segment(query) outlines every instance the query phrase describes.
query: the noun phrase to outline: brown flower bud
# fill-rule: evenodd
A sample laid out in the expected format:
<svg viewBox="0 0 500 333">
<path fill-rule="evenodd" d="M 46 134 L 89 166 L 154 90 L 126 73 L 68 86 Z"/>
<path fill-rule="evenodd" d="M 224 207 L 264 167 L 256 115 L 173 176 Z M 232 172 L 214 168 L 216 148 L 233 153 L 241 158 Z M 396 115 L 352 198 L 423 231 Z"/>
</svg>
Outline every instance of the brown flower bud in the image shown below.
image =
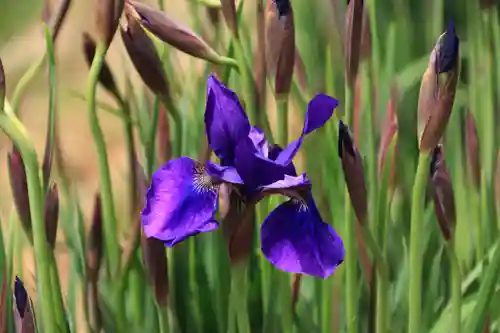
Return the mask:
<svg viewBox="0 0 500 333">
<path fill-rule="evenodd" d="M 385 119 L 382 131 L 378 155 L 378 172 L 379 178 L 382 177 L 386 163 L 390 163 L 389 187 L 390 191 L 393 191 L 396 185 L 396 171 L 397 149 L 397 141 L 395 144 L 393 153 L 390 161 L 387 161 L 389 150 L 394 139 L 398 131 L 398 122 L 396 108 L 396 94 L 393 92 L 387 106 L 386 119 Z"/>
<path fill-rule="evenodd" d="M 107 62 L 104 60 L 98 79 L 99 83 L 112 95 L 115 97 L 119 97 L 118 89 L 117 87 L 112 73 Z M 91 66 L 96 50 L 96 44 L 92 37 L 88 33 L 84 32 L 82 36 L 83 38 L 83 49 L 86 62 L 89 67 Z"/>
<path fill-rule="evenodd" d="M 295 50 L 294 71 L 296 78 L 300 88 L 304 91 L 307 91 L 308 87 L 308 79 L 305 65 L 298 49 L 296 47 Z"/>
<path fill-rule="evenodd" d="M 230 30 L 235 38 L 238 38 L 238 29 L 237 22 L 236 7 L 235 0 L 220 0 L 222 8 L 222 12 L 224 16 L 227 25 Z"/>
<path fill-rule="evenodd" d="M 30 206 L 29 201 L 27 181 L 25 167 L 23 160 L 20 153 L 15 146 L 12 151 L 8 156 L 9 179 L 15 206 L 22 226 L 31 243 L 33 240 L 31 223 Z"/>
<path fill-rule="evenodd" d="M 489 9 L 493 7 L 498 3 L 497 0 L 481 0 L 479 1 L 480 7 L 481 9 L 485 10 Z"/>
<path fill-rule="evenodd" d="M 68 11 L 71 4 L 71 0 L 61 0 L 56 8 L 55 12 L 52 11 L 53 3 L 54 1 L 49 0 L 45 0 L 44 2 L 42 18 L 44 23 L 48 25 L 53 40 L 55 41 L 60 33 L 61 27 L 65 20 L 67 16 Z"/>
<path fill-rule="evenodd" d="M 103 43 L 108 48 L 113 38 L 118 26 L 119 20 L 121 16 L 124 6 L 124 0 L 96 0 L 97 2 L 96 11 L 97 9 L 96 18 L 96 23 L 97 29 L 99 36 L 99 42 Z"/>
<path fill-rule="evenodd" d="M 481 172 L 479 152 L 480 148 L 476 124 L 473 114 L 469 111 L 466 116 L 465 133 L 466 152 L 468 165 L 468 173 L 470 178 L 478 190 L 480 186 L 480 172 Z"/>
<path fill-rule="evenodd" d="M 338 150 L 342 165 L 346 184 L 348 190 L 355 214 L 360 224 L 364 224 L 366 221 L 367 207 L 367 191 L 364 176 L 364 171 L 360 154 L 356 148 L 348 127 L 340 120 L 339 122 L 338 145 Z"/>
<path fill-rule="evenodd" d="M 121 25 L 120 30 L 122 38 L 128 54 L 133 64 L 143 81 L 154 94 L 165 96 L 170 96 L 170 92 L 169 85 L 164 72 L 161 60 L 152 41 L 146 34 L 136 19 L 130 14 L 131 8 L 127 6 L 125 15 L 126 19 L 126 26 Z"/>
<path fill-rule="evenodd" d="M 445 239 L 450 242 L 453 230 L 456 220 L 456 215 L 454 197 L 453 188 L 450 175 L 445 163 L 444 156 L 441 145 L 439 145 L 434 149 L 431 164 L 431 192 L 434 203 L 436 216 L 441 230 Z"/>
<path fill-rule="evenodd" d="M 241 198 L 237 192 L 232 189 L 229 194 L 228 205 L 222 223 L 228 249 L 231 264 L 234 265 L 247 260 L 252 252 L 254 235 L 254 227 L 255 205 L 251 203 L 244 204 Z"/>
<path fill-rule="evenodd" d="M 3 111 L 6 93 L 6 85 L 5 74 L 2 62 L 0 58 L 0 111 Z"/>
<path fill-rule="evenodd" d="M 219 64 L 224 64 L 236 66 L 236 62 L 232 59 L 221 56 L 202 39 L 189 29 L 174 21 L 164 13 L 145 4 L 131 0 L 126 4 L 132 6 L 135 11 L 134 17 L 148 30 L 162 41 L 171 45 L 181 51 L 195 57 Z"/>
<path fill-rule="evenodd" d="M 166 163 L 171 158 L 172 150 L 170 136 L 170 131 L 168 115 L 168 111 L 162 102 L 160 104 L 159 108 L 158 125 L 157 134 L 158 154 L 161 164 Z"/>
<path fill-rule="evenodd" d="M 286 98 L 289 94 L 294 71 L 295 55 L 295 38 L 293 10 L 288 0 L 281 0 L 279 1 L 267 1 L 265 15 L 266 29 L 265 38 L 266 44 L 265 48 L 266 56 L 267 74 L 274 79 L 274 88 L 277 98 Z"/>
<path fill-rule="evenodd" d="M 94 200 L 93 215 L 91 223 L 91 227 L 88 238 L 87 261 L 87 278 L 91 283 L 95 283 L 98 278 L 98 273 L 101 266 L 103 254 L 103 234 L 101 200 L 100 195 L 101 194 L 97 193 Z"/>
<path fill-rule="evenodd" d="M 169 285 L 167 261 L 167 257 L 164 244 L 160 240 L 153 238 L 147 238 L 142 234 L 142 242 L 143 258 L 148 278 L 151 285 L 154 290 L 155 297 L 157 302 L 161 306 L 166 306 L 168 302 L 169 290 Z"/>
<path fill-rule="evenodd" d="M 423 76 L 421 84 L 418 104 L 420 141 L 419 145 L 420 151 L 431 152 L 439 143 L 443 135 L 449 119 L 452 110 L 458 78 L 459 40 L 455 33 L 454 25 L 450 25 L 445 33 L 440 36 L 430 57 L 428 67 Z"/>
<path fill-rule="evenodd" d="M 345 52 L 346 52 L 345 57 L 346 64 L 345 68 L 346 72 L 346 78 L 348 83 L 351 87 L 353 86 L 357 75 L 359 64 L 363 22 L 363 0 L 352 0 L 348 2 L 346 16 L 345 43 L 346 41 Z"/>
<path fill-rule="evenodd" d="M 46 233 L 47 241 L 53 251 L 55 247 L 58 225 L 59 211 L 59 198 L 57 184 L 53 183 L 49 189 L 45 202 L 44 212 L 44 216 Z"/>
</svg>

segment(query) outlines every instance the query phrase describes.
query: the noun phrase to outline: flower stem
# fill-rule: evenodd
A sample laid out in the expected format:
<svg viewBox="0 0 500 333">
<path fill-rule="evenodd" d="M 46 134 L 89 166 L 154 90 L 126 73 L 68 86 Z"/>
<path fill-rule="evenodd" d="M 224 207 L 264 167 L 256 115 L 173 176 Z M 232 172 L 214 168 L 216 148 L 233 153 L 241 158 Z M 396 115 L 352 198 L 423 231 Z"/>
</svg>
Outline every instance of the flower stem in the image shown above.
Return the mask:
<svg viewBox="0 0 500 333">
<path fill-rule="evenodd" d="M 452 309 L 451 332 L 460 333 L 461 329 L 461 300 L 462 296 L 461 291 L 461 273 L 459 264 L 458 259 L 455 253 L 454 249 L 453 242 L 446 243 L 446 250 L 447 250 L 451 265 L 451 303 Z"/>
<path fill-rule="evenodd" d="M 12 109 L 16 115 L 19 113 L 21 98 L 24 92 L 28 86 L 42 69 L 47 56 L 46 52 L 39 60 L 38 62 L 32 64 L 20 79 L 14 90 L 11 100 Z"/>
<path fill-rule="evenodd" d="M 112 187 L 105 140 L 104 135 L 100 126 L 97 114 L 96 99 L 96 92 L 99 75 L 102 68 L 107 50 L 106 46 L 100 43 L 97 47 L 95 55 L 91 65 L 87 89 L 88 119 L 95 144 L 98 157 L 100 184 L 101 201 L 103 217 L 103 226 L 105 237 L 104 242 L 108 268 L 108 273 L 114 277 L 119 277 L 120 263 L 120 251 L 117 228 L 117 222 L 113 198 Z M 123 322 L 120 317 L 124 315 L 123 306 L 123 297 L 119 283 L 117 283 L 114 297 L 117 320 L 120 329 Z"/>
<path fill-rule="evenodd" d="M 346 315 L 347 331 L 350 333 L 357 333 L 358 331 L 356 323 L 357 303 L 357 291 L 356 289 L 358 281 L 357 274 L 357 261 L 355 231 L 355 225 L 352 217 L 353 217 L 352 207 L 348 190 L 346 185 L 345 190 L 345 210 L 344 214 L 345 230 L 345 240 L 346 256 L 345 260 L 346 270 Z M 352 90 L 346 83 L 345 92 L 345 109 L 346 121 L 349 123 L 352 118 L 352 96 Z"/>
<path fill-rule="evenodd" d="M 429 175 L 429 168 L 430 156 L 429 152 L 420 152 L 416 174 L 413 187 L 411 215 L 410 248 L 410 269 L 409 302 L 409 314 L 408 333 L 421 333 L 421 316 L 422 280 L 423 252 L 422 246 L 423 232 L 423 222 L 425 193 Z"/>
<path fill-rule="evenodd" d="M 277 107 L 277 127 L 278 125 L 277 134 L 277 142 L 284 148 L 288 141 L 288 97 L 281 99 L 276 99 Z"/>
<path fill-rule="evenodd" d="M 247 269 L 247 261 L 230 266 L 231 268 L 231 279 L 230 304 L 229 309 L 233 308 L 236 316 L 237 332 L 240 333 L 250 333 L 250 327 L 247 306 L 247 290 L 248 286 Z M 232 332 L 232 328 L 230 326 L 227 331 Z"/>
<path fill-rule="evenodd" d="M 19 149 L 26 167 L 26 171 L 30 209 L 33 229 L 34 251 L 36 263 L 36 271 L 39 284 L 46 287 L 39 289 L 39 295 L 40 309 L 43 320 L 43 327 L 45 332 L 60 332 L 63 327 L 57 321 L 56 311 L 64 312 L 64 309 L 56 309 L 54 306 L 51 284 L 51 266 L 54 262 L 48 247 L 46 240 L 43 212 L 44 212 L 44 201 L 39 173 L 40 171 L 35 150 L 28 137 L 26 130 L 12 112 L 0 112 L 0 127 L 11 139 Z"/>
<path fill-rule="evenodd" d="M 100 188 L 102 204 L 105 239 L 105 246 L 108 259 L 109 271 L 113 273 L 118 271 L 120 257 L 119 252 L 118 241 L 116 229 L 116 216 L 114 207 L 110 173 L 107 157 L 107 149 L 105 143 L 105 139 L 97 117 L 96 98 L 96 90 L 99 74 L 101 70 L 107 50 L 103 44 L 98 44 L 96 51 L 90 70 L 87 91 L 88 117 L 98 156 L 100 180 Z"/>
</svg>

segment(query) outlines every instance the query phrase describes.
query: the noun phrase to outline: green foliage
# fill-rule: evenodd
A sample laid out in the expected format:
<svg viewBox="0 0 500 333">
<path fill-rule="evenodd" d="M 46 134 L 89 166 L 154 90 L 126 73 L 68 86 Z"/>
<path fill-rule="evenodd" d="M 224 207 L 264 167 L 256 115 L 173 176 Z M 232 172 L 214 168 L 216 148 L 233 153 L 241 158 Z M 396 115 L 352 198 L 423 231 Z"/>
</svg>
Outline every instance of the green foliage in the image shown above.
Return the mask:
<svg viewBox="0 0 500 333">
<path fill-rule="evenodd" d="M 497 6 L 480 10 L 478 0 L 455 0 L 446 8 L 443 0 L 423 1 L 397 0 L 382 2 L 366 0 L 372 39 L 370 57 L 362 59 L 358 75 L 359 87 L 345 86 L 343 58 L 344 1 L 293 1 L 297 48 L 306 68 L 307 82 L 303 86 L 296 71 L 288 103 L 278 102 L 276 108 L 260 110 L 254 99 L 255 66 L 253 60 L 256 48 L 253 15 L 256 0 L 238 6 L 239 40 L 222 24 L 217 30 L 199 15 L 209 5 L 213 11 L 219 6 L 217 1 L 190 1 L 193 27 L 215 30 L 209 44 L 220 54 L 235 57 L 239 70 L 206 63 L 202 71 L 193 68 L 181 73 L 176 63 L 175 50 L 156 41 L 173 96 L 153 96 L 146 88 L 134 91 L 127 76 L 123 93 L 114 104 L 95 100 L 101 67 L 105 66 L 106 49 L 99 44 L 90 70 L 87 95 L 72 90 L 71 94 L 88 102 L 89 120 L 99 157 L 103 236 L 103 265 L 95 286 L 90 279 L 91 242 L 85 232 L 81 203 L 63 168 L 54 179 L 60 186 L 60 227 L 70 255 L 69 290 L 61 290 L 56 271 L 57 262 L 45 241 L 43 206 L 46 188 L 35 151 L 23 124 L 16 117 L 24 90 L 48 58 L 50 100 L 47 145 L 57 153 L 56 100 L 59 95 L 55 75 L 56 65 L 50 31 L 46 28 L 47 54 L 24 76 L 10 101 L 0 113 L 0 128 L 19 146 L 27 171 L 37 276 L 36 306 L 39 332 L 76 332 L 78 326 L 95 333 L 99 327 L 105 332 L 220 333 L 406 332 L 410 320 L 412 333 L 429 332 L 477 333 L 495 331 L 499 332 L 500 266 L 498 200 L 495 196 L 495 171 L 498 148 L 498 96 L 500 92 L 500 26 Z M 358 148 L 363 160 L 368 196 L 367 225 L 358 232 L 338 153 L 337 124 L 333 120 L 305 141 L 300 164 L 312 180 L 314 194 L 323 217 L 336 229 L 346 243 L 347 259 L 328 280 L 292 276 L 277 270 L 261 255 L 257 237 L 247 267 L 231 266 L 222 230 L 200 235 L 166 251 L 168 260 L 159 255 L 155 262 L 168 268 L 168 303 L 158 298 L 159 281 L 148 275 L 152 269 L 142 252 L 146 245 L 140 238 L 137 197 L 132 195 L 126 224 L 117 220 L 105 145 L 98 114 L 109 111 L 123 123 L 129 164 L 131 190 L 139 192 L 141 171 L 148 180 L 159 165 L 158 139 L 171 140 L 172 157 L 184 155 L 196 158 L 202 155 L 205 147 L 203 115 L 207 74 L 214 69 L 246 102 L 252 120 L 270 131 L 270 115 L 277 110 L 277 120 L 271 134 L 280 141 L 292 140 L 293 119 L 301 119 L 310 96 L 323 91 L 342 101 L 335 117 L 353 125 L 354 113 L 360 114 Z M 456 210 L 456 223 L 453 242 L 443 240 L 432 202 L 424 199 L 430 155 L 418 153 L 417 126 L 418 88 L 435 41 L 444 30 L 452 11 L 461 43 L 461 63 L 465 62 L 444 140 L 444 150 L 453 185 Z M 398 187 L 392 192 L 389 167 L 378 171 L 378 153 L 389 100 L 394 104 L 398 120 L 396 167 Z M 19 254 L 13 244 L 22 231 L 13 212 L 7 233 L 0 233 L 0 284 L 12 285 L 12 262 Z M 464 139 L 467 111 L 471 111 L 477 122 L 481 170 L 479 184 L 474 184 L 467 158 L 471 152 Z M 13 332 L 11 292 L 0 301 L 0 327 Z M 281 200 L 275 197 L 263 200 L 257 208 L 257 235 L 260 222 Z M 162 133 L 159 125 L 162 114 L 170 124 L 170 133 Z M 180 120 L 171 118 L 172 108 L 179 110 Z M 423 250 L 423 265 L 420 270 L 418 251 Z M 396 152 L 394 139 L 387 160 Z M 421 273 L 422 284 L 411 273 Z M 78 324 L 82 307 L 84 324 Z M 134 148 L 133 133 L 140 144 Z M 295 290 L 299 298 L 292 302 Z"/>
</svg>

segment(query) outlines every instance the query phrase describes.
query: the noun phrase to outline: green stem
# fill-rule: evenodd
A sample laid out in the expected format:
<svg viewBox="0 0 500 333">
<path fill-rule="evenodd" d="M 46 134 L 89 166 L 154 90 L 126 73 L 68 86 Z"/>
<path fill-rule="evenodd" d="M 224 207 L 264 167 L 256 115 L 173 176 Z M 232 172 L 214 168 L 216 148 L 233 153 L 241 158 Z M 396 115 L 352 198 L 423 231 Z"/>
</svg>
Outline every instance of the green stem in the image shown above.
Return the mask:
<svg viewBox="0 0 500 333">
<path fill-rule="evenodd" d="M 26 171 L 31 218 L 32 220 L 34 244 L 34 252 L 36 263 L 36 271 L 39 285 L 44 287 L 39 289 L 39 295 L 40 309 L 43 320 L 43 327 L 45 332 L 60 332 L 64 326 L 60 326 L 57 320 L 56 311 L 64 311 L 54 307 L 51 283 L 51 266 L 53 263 L 46 239 L 44 220 L 43 214 L 44 210 L 44 201 L 39 173 L 40 169 L 38 164 L 36 152 L 28 137 L 26 130 L 13 113 L 6 113 L 2 112 L 0 115 L 0 126 L 5 133 L 9 136 L 19 149 L 26 167 Z"/>
<path fill-rule="evenodd" d="M 107 151 L 104 135 L 100 126 L 97 114 L 96 101 L 96 89 L 98 81 L 98 77 L 104 61 L 107 49 L 104 45 L 99 44 L 92 62 L 89 75 L 87 95 L 88 111 L 88 118 L 95 144 L 98 157 L 100 180 L 100 187 L 102 206 L 105 237 L 105 245 L 106 253 L 108 257 L 109 271 L 115 273 L 118 271 L 120 257 L 119 254 L 119 244 L 116 229 L 116 215 L 114 206 L 111 181 Z"/>
<path fill-rule="evenodd" d="M 245 261 L 244 263 L 236 264 L 231 267 L 231 280 L 230 303 L 229 308 L 235 310 L 237 331 L 239 333 L 250 333 L 250 327 L 248 315 L 247 302 L 247 291 L 248 287 L 247 268 L 247 264 Z M 233 328 L 228 326 L 228 332 L 233 332 Z"/>
<path fill-rule="evenodd" d="M 12 96 L 11 101 L 12 108 L 17 116 L 19 114 L 21 98 L 24 92 L 28 86 L 43 68 L 47 56 L 46 52 L 41 59 L 37 63 L 33 63 L 23 75 L 16 86 Z"/>
<path fill-rule="evenodd" d="M 458 259 L 455 253 L 453 243 L 451 242 L 446 244 L 446 247 L 450 261 L 451 265 L 451 303 L 452 309 L 451 332 L 456 333 L 460 333 L 461 329 L 461 300 L 462 296 L 461 289 L 462 278 L 459 264 Z"/>
<path fill-rule="evenodd" d="M 257 114 L 255 105 L 253 80 L 252 78 L 252 74 L 248 67 L 243 46 L 239 38 L 233 38 L 234 42 L 234 48 L 236 57 L 238 60 L 240 70 L 241 82 L 243 87 L 243 91 L 245 98 L 246 109 L 252 122 L 256 122 L 260 126 L 260 119 L 256 119 L 256 114 Z"/>
<path fill-rule="evenodd" d="M 349 192 L 346 185 L 345 190 L 345 214 L 344 218 L 345 228 L 345 242 L 346 256 L 345 260 L 346 268 L 346 315 L 347 331 L 350 333 L 357 333 L 358 331 L 356 320 L 357 314 L 357 285 L 358 281 L 357 274 L 357 263 L 358 263 L 355 234 L 355 226 L 353 218 L 353 214 Z M 353 115 L 353 95 L 351 87 L 346 83 L 345 88 L 345 116 L 347 123 L 351 123 Z"/>
<path fill-rule="evenodd" d="M 162 101 L 167 109 L 168 112 L 171 116 L 175 127 L 176 135 L 175 145 L 173 153 L 173 157 L 177 157 L 181 155 L 184 149 L 184 141 L 183 120 L 181 114 L 179 110 L 171 98 L 167 97 L 162 97 Z"/>
<path fill-rule="evenodd" d="M 430 154 L 427 152 L 420 152 L 416 174 L 413 187 L 411 215 L 410 248 L 410 270 L 409 303 L 409 320 L 408 327 L 409 333 L 421 333 L 421 324 L 422 282 L 423 256 L 423 247 L 422 249 L 424 210 L 425 194 L 428 181 L 429 173 Z"/>
<path fill-rule="evenodd" d="M 87 88 L 88 118 L 97 152 L 98 158 L 100 181 L 100 191 L 103 217 L 104 241 L 105 251 L 107 259 L 108 271 L 113 277 L 120 278 L 120 245 L 118 239 L 117 222 L 114 204 L 110 172 L 107 156 L 107 150 L 104 135 L 100 126 L 97 114 L 96 99 L 96 94 L 98 79 L 105 57 L 107 50 L 106 46 L 100 43 L 97 47 L 95 55 L 90 68 L 88 84 Z M 123 296 L 121 292 L 120 283 L 116 283 L 114 299 L 118 326 L 122 329 L 123 321 L 121 317 L 124 315 L 123 307 L 124 308 Z"/>
<path fill-rule="evenodd" d="M 157 305 L 158 318 L 159 322 L 160 333 L 168 333 L 170 332 L 169 319 L 169 313 L 168 308 L 167 306 L 163 306 Z"/>
<path fill-rule="evenodd" d="M 277 107 L 277 127 L 278 125 L 277 132 L 277 140 L 279 144 L 285 147 L 288 142 L 288 98 L 283 99 L 276 99 Z"/>
</svg>

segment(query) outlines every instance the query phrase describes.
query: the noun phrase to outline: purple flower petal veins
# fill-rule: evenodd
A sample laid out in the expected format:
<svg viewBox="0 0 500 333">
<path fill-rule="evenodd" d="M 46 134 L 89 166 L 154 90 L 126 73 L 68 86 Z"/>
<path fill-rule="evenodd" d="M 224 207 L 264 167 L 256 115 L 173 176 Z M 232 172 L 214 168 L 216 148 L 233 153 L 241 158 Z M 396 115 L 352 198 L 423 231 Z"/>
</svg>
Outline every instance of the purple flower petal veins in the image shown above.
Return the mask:
<svg viewBox="0 0 500 333">
<path fill-rule="evenodd" d="M 207 83 L 207 95 L 205 113 L 205 120 L 206 132 L 209 144 L 223 165 L 233 165 L 234 159 L 234 150 L 239 141 L 248 137 L 250 130 L 250 124 L 248 119 L 236 93 L 217 80 L 214 75 L 209 75 Z"/>
<path fill-rule="evenodd" d="M 292 199 L 280 205 L 269 214 L 261 228 L 261 246 L 264 256 L 276 267 L 287 272 L 301 274 L 306 274 L 321 278 L 326 278 L 334 273 L 335 269 L 344 261 L 345 250 L 342 240 L 331 226 L 323 221 L 310 194 L 306 203 Z"/>
<path fill-rule="evenodd" d="M 144 230 L 146 236 L 162 240 L 169 248 L 185 239 L 201 232 L 208 232 L 218 228 L 218 223 L 215 217 L 217 208 L 218 188 L 218 180 L 214 179 L 206 170 L 205 166 L 187 157 L 182 157 L 168 162 L 153 174 L 151 185 L 147 192 L 145 207 L 142 212 L 142 222 Z M 208 168 L 213 170 L 217 169 L 212 165 Z"/>
</svg>

